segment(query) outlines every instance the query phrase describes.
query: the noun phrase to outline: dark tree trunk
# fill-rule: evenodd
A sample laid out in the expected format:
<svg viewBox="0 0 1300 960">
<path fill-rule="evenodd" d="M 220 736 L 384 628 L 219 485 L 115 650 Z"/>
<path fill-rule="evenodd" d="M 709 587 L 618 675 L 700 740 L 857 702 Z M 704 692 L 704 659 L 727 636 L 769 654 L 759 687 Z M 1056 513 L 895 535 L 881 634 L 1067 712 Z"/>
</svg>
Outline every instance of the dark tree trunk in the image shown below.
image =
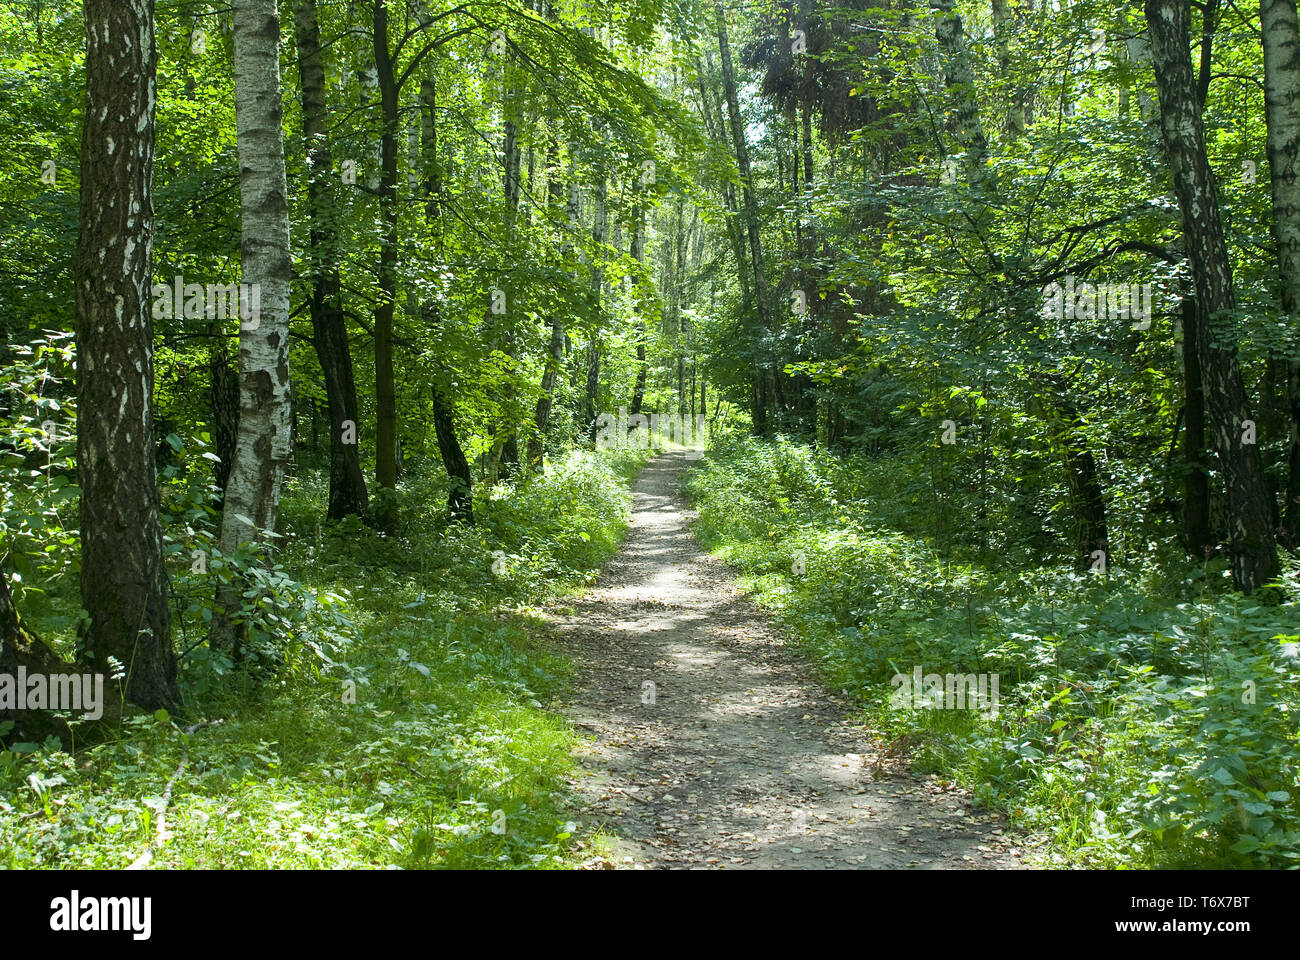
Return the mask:
<svg viewBox="0 0 1300 960">
<path fill-rule="evenodd" d="M 1205 151 L 1204 134 L 1189 48 L 1190 5 L 1184 0 L 1146 0 L 1145 6 L 1159 97 L 1162 128 L 1176 194 L 1181 208 L 1188 257 L 1204 323 L 1197 323 L 1196 346 L 1202 372 L 1209 426 L 1226 486 L 1234 584 L 1246 594 L 1278 575 L 1279 567 L 1268 495 L 1257 444 L 1243 442 L 1243 421 L 1252 419 L 1237 360 L 1235 342 L 1227 330 L 1211 333 L 1209 327 L 1216 317 L 1235 309 L 1235 294 L 1214 182 Z"/>
<path fill-rule="evenodd" d="M 751 295 L 743 228 L 740 223 L 739 207 L 735 195 L 735 191 L 730 181 L 723 181 L 722 193 L 727 213 L 725 222 L 735 261 L 743 301 L 748 302 Z M 722 114 L 721 104 L 716 104 L 705 84 L 703 68 L 697 64 L 702 111 L 710 136 L 720 144 L 727 144 L 726 124 Z M 715 120 L 715 107 L 717 112 Z"/>
<path fill-rule="evenodd" d="M 239 416 L 239 387 L 238 372 L 228 356 L 223 345 L 210 348 L 209 371 L 211 390 L 211 410 L 210 431 L 218 461 L 213 466 L 214 480 L 223 500 L 236 448 Z"/>
<path fill-rule="evenodd" d="M 641 306 L 643 298 L 639 295 L 642 283 L 639 276 L 634 279 L 634 288 L 639 292 L 635 298 L 637 315 L 637 344 L 636 348 L 637 370 L 629 413 L 633 415 L 641 414 L 647 380 L 646 325 Z M 638 209 L 633 226 L 631 244 L 631 255 L 638 264 L 644 265 L 644 213 Z"/>
<path fill-rule="evenodd" d="M 597 437 L 600 361 L 599 333 L 593 332 L 588 349 L 583 413 L 586 423 L 589 442 L 594 445 Z M 593 245 L 598 249 L 605 244 L 608 223 L 607 192 L 603 171 L 599 171 L 597 177 L 592 234 Z M 597 318 L 603 315 L 604 287 L 604 272 L 597 266 L 592 267 L 592 293 Z"/>
<path fill-rule="evenodd" d="M 541 389 L 536 405 L 534 419 L 535 431 L 528 444 L 529 469 L 540 472 L 544 465 L 544 443 L 549 432 L 555 386 L 564 355 L 565 333 L 563 321 L 558 315 L 550 319 L 551 330 L 546 361 L 541 382 Z M 566 223 L 576 224 L 578 216 L 577 197 L 571 188 L 567 193 L 566 208 Z M 552 166 L 548 187 L 548 197 L 553 200 L 559 185 Z M 571 255 L 571 244 L 566 243 L 564 255 L 566 259 Z M 550 153 L 550 164 L 554 163 L 555 146 L 552 142 Z"/>
<path fill-rule="evenodd" d="M 643 407 L 647 376 L 647 370 L 644 320 L 639 320 L 638 325 L 638 339 L 636 352 L 637 364 L 637 370 L 629 412 L 633 415 L 640 414 Z"/>
<path fill-rule="evenodd" d="M 127 697 L 143 707 L 177 709 L 180 701 L 176 683 L 176 658 L 172 648 L 154 452 L 151 263 L 153 227 L 152 182 L 156 94 L 153 4 L 147 0 L 85 0 L 87 90 L 83 120 L 79 230 L 74 268 L 78 383 L 78 475 L 81 488 L 81 597 L 90 619 L 82 639 L 87 662 L 108 675 L 111 656 L 125 667 Z"/>
<path fill-rule="evenodd" d="M 562 319 L 558 316 L 551 319 L 551 331 L 546 362 L 541 382 L 541 391 L 537 401 L 535 412 L 535 435 L 530 439 L 528 453 L 531 469 L 538 471 L 543 469 L 544 443 L 550 429 L 550 423 L 554 400 L 555 385 L 563 358 L 564 342 L 564 327 Z"/>
<path fill-rule="evenodd" d="M 765 396 L 765 383 L 761 369 L 751 381 L 751 418 L 753 432 L 759 436 L 767 435 L 767 406 Z"/>
<path fill-rule="evenodd" d="M 596 442 L 598 414 L 597 410 L 600 364 L 599 343 L 594 339 L 588 344 L 584 402 L 584 418 L 587 422 L 588 441 L 593 444 Z"/>
<path fill-rule="evenodd" d="M 721 66 L 733 144 L 742 186 L 745 224 L 753 273 L 755 298 L 761 339 L 767 339 L 775 332 L 772 320 L 759 223 L 743 118 L 740 112 L 723 6 L 719 3 L 716 8 Z M 756 349 L 758 370 L 754 387 L 753 427 L 757 434 L 766 434 L 769 428 L 766 413 L 769 403 L 780 403 L 773 363 L 769 349 L 761 347 Z"/>
<path fill-rule="evenodd" d="M 1289 472 L 1285 497 L 1285 511 L 1283 515 L 1283 529 L 1289 548 L 1294 551 L 1300 551 L 1300 362 L 1288 363 L 1287 400 L 1290 417 Z"/>
<path fill-rule="evenodd" d="M 1184 368 L 1185 391 L 1183 447 L 1184 531 L 1189 555 L 1196 559 L 1204 559 L 1211 544 L 1209 476 L 1206 465 L 1204 399 L 1200 362 L 1196 347 L 1201 319 L 1198 315 L 1197 302 L 1193 294 L 1183 303 L 1183 333 L 1182 352 Z"/>
<path fill-rule="evenodd" d="M 393 359 L 393 321 L 397 296 L 398 214 L 396 190 L 397 176 L 397 137 L 399 125 L 398 92 L 391 53 L 389 49 L 387 3 L 375 0 L 373 17 L 373 42 L 382 116 L 380 201 L 383 236 L 378 267 L 378 302 L 374 312 L 374 337 L 377 420 L 376 443 L 376 478 L 381 487 L 394 488 L 399 480 L 396 393 Z"/>
<path fill-rule="evenodd" d="M 1105 499 L 1094 457 L 1090 450 L 1080 445 L 1070 444 L 1067 448 L 1066 469 L 1076 520 L 1076 542 L 1078 554 L 1081 558 L 1090 559 L 1096 551 L 1108 552 L 1108 532 Z"/>
<path fill-rule="evenodd" d="M 452 519 L 474 523 L 473 510 L 472 477 L 470 465 L 456 436 L 452 406 L 436 384 L 432 390 L 432 403 L 435 432 L 441 456 L 450 482 L 448 500 L 449 513 Z"/>
<path fill-rule="evenodd" d="M 20 667 L 28 673 L 45 675 L 74 672 L 82 672 L 77 665 L 66 663 L 24 626 L 18 616 L 10 590 L 7 572 L 0 568 L 0 675 L 16 676 Z M 0 710 L 0 722 L 11 722 L 15 725 L 6 739 L 11 742 L 25 741 L 39 742 L 51 734 L 60 736 L 68 745 L 67 724 L 45 711 L 17 710 Z M 106 682 L 105 692 L 111 687 Z"/>
<path fill-rule="evenodd" d="M 1104 492 L 1096 460 L 1082 431 L 1082 419 L 1063 376 L 1054 373 L 1039 375 L 1040 391 L 1048 419 L 1060 448 L 1075 525 L 1075 562 L 1082 569 L 1087 569 L 1094 561 L 1093 555 L 1097 550 L 1109 555 L 1107 511 Z"/>
<path fill-rule="evenodd" d="M 743 308 L 746 312 L 752 296 L 744 227 L 734 187 L 728 179 L 722 182 L 722 193 L 727 213 L 725 223 L 736 266 Z M 729 143 L 726 118 L 721 101 L 717 102 L 706 85 L 704 69 L 696 62 L 702 113 L 710 136 L 719 143 L 727 145 L 734 151 L 734 141 Z M 753 433 L 760 435 L 766 434 L 766 408 L 762 401 L 763 389 L 761 384 L 764 374 L 757 347 L 751 346 L 753 365 L 751 388 L 751 425 Z M 706 54 L 706 61 L 712 66 Z"/>
<path fill-rule="evenodd" d="M 473 501 L 471 468 L 455 432 L 454 407 L 440 385 L 440 370 L 435 369 L 431 394 L 435 433 L 443 463 L 449 479 L 448 507 L 451 518 L 473 524 Z M 424 169 L 425 216 L 432 229 L 438 251 L 441 256 L 441 210 L 442 180 L 438 157 L 436 89 L 432 76 L 425 76 L 420 88 L 422 162 Z M 440 323 L 436 302 L 429 300 L 423 308 L 426 329 L 435 330 Z"/>
<path fill-rule="evenodd" d="M 1066 419 L 1064 443 L 1064 463 L 1076 524 L 1076 556 L 1083 566 L 1089 565 L 1096 550 L 1109 554 L 1107 514 L 1105 499 L 1095 458 L 1077 434 L 1078 419 L 1071 407 L 1062 411 Z"/>
<path fill-rule="evenodd" d="M 309 251 L 312 273 L 312 288 L 309 305 L 314 334 L 314 344 L 324 378 L 329 415 L 330 479 L 327 518 L 337 520 L 349 515 L 365 516 L 368 510 L 368 495 L 361 465 L 359 411 L 346 322 L 343 310 L 332 185 L 334 181 L 332 152 L 328 136 L 325 81 L 315 0 L 297 0 L 295 21 L 308 173 L 308 195 L 310 216 Z"/>
</svg>

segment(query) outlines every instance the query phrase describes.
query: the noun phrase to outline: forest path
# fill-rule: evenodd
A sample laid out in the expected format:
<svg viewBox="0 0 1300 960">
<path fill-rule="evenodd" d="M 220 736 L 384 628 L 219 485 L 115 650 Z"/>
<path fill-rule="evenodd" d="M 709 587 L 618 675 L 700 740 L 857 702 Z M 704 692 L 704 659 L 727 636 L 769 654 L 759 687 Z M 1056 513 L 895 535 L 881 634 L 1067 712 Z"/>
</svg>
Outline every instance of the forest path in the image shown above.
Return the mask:
<svg viewBox="0 0 1300 960">
<path fill-rule="evenodd" d="M 678 491 L 688 461 L 679 453 L 661 455 L 649 463 L 633 485 L 634 509 L 628 539 L 591 590 L 567 608 L 550 613 L 560 647 L 578 661 L 577 680 L 565 709 L 584 738 L 578 750 L 581 774 L 573 783 L 587 828 L 602 827 L 614 837 L 611 859 L 591 858 L 592 868 L 1011 868 L 1025 866 L 1026 854 L 994 818 L 973 812 L 964 791 L 903 773 L 865 729 L 844 718 L 851 707 L 816 683 L 765 615 L 742 596 L 725 564 L 702 551 L 688 530 L 689 513 Z"/>
</svg>

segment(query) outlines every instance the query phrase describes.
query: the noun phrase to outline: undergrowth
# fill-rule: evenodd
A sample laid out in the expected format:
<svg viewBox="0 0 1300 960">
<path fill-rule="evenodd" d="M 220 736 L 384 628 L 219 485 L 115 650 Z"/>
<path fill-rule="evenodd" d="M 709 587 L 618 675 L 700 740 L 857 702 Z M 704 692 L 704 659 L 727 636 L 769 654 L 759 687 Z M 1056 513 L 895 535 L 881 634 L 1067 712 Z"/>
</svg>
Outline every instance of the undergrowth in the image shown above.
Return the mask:
<svg viewBox="0 0 1300 960">
<path fill-rule="evenodd" d="M 289 482 L 283 505 L 283 547 L 269 566 L 219 555 L 214 547 L 217 518 L 200 438 L 170 438 L 178 462 L 164 471 L 164 513 L 186 717 L 132 716 L 93 745 L 66 750 L 54 739 L 0 749 L 0 867 L 122 868 L 150 849 L 154 866 L 178 868 L 455 867 L 557 867 L 582 855 L 565 815 L 572 732 L 547 705 L 565 683 L 569 665 L 541 643 L 533 604 L 589 582 L 623 538 L 630 502 L 626 486 L 646 455 L 570 453 L 527 482 L 479 493 L 472 527 L 445 520 L 445 485 L 431 464 L 392 495 L 393 530 L 382 534 L 358 522 L 322 523 L 326 492 L 319 474 L 309 472 Z M 72 654 L 77 613 L 75 562 L 33 582 L 19 601 L 30 626 L 65 654 Z M 247 668 L 238 669 L 203 643 L 216 581 L 237 565 L 249 579 Z M 69 535 L 60 523 L 43 530 L 37 518 L 22 529 L 25 544 Z M 10 528 L 26 507 L 7 503 Z"/>
<path fill-rule="evenodd" d="M 1152 546 L 1146 554 L 1096 575 L 1060 566 L 1020 565 L 1018 559 L 938 547 L 907 521 L 912 508 L 900 500 L 913 466 L 902 459 L 832 458 L 791 443 L 740 439 L 717 445 L 688 482 L 699 509 L 698 533 L 705 544 L 738 568 L 758 599 L 783 617 L 829 684 L 857 697 L 868 721 L 886 740 L 910 751 L 916 769 L 955 778 L 986 804 L 1006 812 L 1015 823 L 1048 834 L 1057 853 L 1075 863 L 1109 867 L 1295 867 L 1300 865 L 1300 653 L 1300 587 L 1293 559 L 1281 585 L 1249 597 L 1234 592 L 1223 561 L 1193 565 L 1171 549 Z M 892 696 L 919 666 L 923 674 L 998 675 L 999 701 L 982 709 L 930 709 Z"/>
</svg>

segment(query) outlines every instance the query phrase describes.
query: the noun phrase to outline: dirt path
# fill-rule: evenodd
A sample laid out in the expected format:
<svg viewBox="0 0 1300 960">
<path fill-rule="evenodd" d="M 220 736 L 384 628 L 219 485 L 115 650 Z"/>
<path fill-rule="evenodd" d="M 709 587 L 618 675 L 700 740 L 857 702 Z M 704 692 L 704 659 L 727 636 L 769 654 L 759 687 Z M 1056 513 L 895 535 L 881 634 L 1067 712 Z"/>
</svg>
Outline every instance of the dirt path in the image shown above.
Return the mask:
<svg viewBox="0 0 1300 960">
<path fill-rule="evenodd" d="M 677 490 L 687 461 L 678 453 L 653 459 L 634 485 L 634 512 L 627 542 L 592 589 L 569 609 L 551 615 L 562 645 L 579 663 L 577 687 L 566 709 L 586 740 L 578 752 L 583 774 L 574 782 L 588 828 L 602 827 L 615 837 L 611 858 L 590 861 L 591 867 L 798 868 L 1010 868 L 1024 866 L 1025 854 L 993 818 L 976 815 L 962 791 L 900 773 L 863 728 L 846 721 L 850 706 L 815 683 L 763 613 L 742 597 L 725 565 L 702 551 L 688 531 L 689 514 Z"/>
</svg>

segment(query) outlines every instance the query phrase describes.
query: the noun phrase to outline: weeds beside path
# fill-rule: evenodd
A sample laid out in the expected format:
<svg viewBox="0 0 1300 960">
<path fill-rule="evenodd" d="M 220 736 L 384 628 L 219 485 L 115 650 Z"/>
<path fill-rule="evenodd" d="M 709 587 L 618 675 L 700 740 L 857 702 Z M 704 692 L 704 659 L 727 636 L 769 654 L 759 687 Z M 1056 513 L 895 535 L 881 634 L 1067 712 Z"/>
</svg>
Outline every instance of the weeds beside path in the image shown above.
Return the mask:
<svg viewBox="0 0 1300 960">
<path fill-rule="evenodd" d="M 680 452 L 651 460 L 634 485 L 633 517 L 627 541 L 590 592 L 553 617 L 563 650 L 576 659 L 576 682 L 566 707 L 580 732 L 578 795 L 586 828 L 611 836 L 606 856 L 591 859 L 591 866 L 733 868 L 1017 868 L 1029 857 L 995 818 L 974 811 L 964 791 L 935 779 L 919 780 L 903 772 L 863 728 L 847 719 L 851 706 L 816 684 L 769 619 L 741 595 L 725 565 L 702 551 L 691 535 L 679 487 L 687 462 Z"/>
</svg>

